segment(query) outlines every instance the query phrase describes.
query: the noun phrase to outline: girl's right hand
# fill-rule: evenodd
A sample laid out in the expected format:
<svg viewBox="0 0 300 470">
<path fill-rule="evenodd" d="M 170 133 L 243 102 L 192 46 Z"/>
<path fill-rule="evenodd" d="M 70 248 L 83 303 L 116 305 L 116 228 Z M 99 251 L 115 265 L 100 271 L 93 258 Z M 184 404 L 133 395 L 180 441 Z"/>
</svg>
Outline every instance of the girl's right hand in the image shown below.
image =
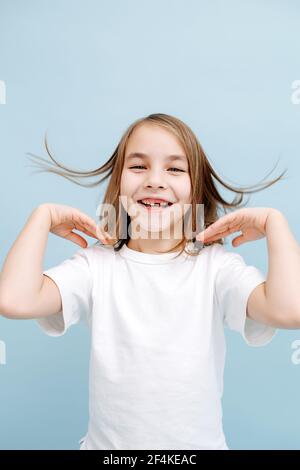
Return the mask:
<svg viewBox="0 0 300 470">
<path fill-rule="evenodd" d="M 105 243 L 105 238 L 101 230 L 93 219 L 78 209 L 66 205 L 45 203 L 41 205 L 48 210 L 51 218 L 51 223 L 50 232 L 56 235 L 71 241 L 83 248 L 87 248 L 88 244 L 84 238 L 78 234 L 73 232 L 74 229 L 78 230 L 92 237 Z"/>
</svg>

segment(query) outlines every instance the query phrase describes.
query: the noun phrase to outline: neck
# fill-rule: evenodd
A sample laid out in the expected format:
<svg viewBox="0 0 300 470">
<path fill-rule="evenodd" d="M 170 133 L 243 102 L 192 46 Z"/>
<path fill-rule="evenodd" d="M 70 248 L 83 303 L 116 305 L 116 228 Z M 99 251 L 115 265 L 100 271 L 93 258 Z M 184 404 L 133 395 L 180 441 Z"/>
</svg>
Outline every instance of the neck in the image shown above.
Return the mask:
<svg viewBox="0 0 300 470">
<path fill-rule="evenodd" d="M 157 254 L 164 253 L 169 251 L 173 252 L 182 250 L 183 240 L 179 246 L 177 246 L 181 240 L 162 240 L 144 239 L 138 238 L 140 239 L 129 239 L 127 246 L 129 248 L 140 252 L 152 254 Z"/>
</svg>

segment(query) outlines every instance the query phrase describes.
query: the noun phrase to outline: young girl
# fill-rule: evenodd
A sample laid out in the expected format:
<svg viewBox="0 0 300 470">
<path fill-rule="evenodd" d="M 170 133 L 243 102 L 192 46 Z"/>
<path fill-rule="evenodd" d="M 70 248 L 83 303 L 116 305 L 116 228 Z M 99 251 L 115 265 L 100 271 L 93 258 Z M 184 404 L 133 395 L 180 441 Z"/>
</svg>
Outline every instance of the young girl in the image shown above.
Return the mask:
<svg viewBox="0 0 300 470">
<path fill-rule="evenodd" d="M 72 179 L 109 173 L 101 181 L 111 175 L 103 203 L 116 217 L 113 225 L 109 219 L 100 224 L 76 208 L 48 203 L 42 204 L 35 209 L 8 254 L 0 277 L 0 312 L 8 318 L 36 318 L 41 328 L 50 336 L 63 335 L 70 326 L 84 318 L 91 330 L 89 426 L 86 434 L 80 441 L 80 449 L 180 449 L 228 449 L 222 427 L 221 403 L 225 354 L 224 325 L 238 332 L 250 346 L 262 346 L 271 340 L 277 328 L 300 328 L 298 292 L 300 281 L 299 247 L 282 213 L 272 208 L 255 208 L 241 209 L 217 218 L 217 209 L 238 207 L 242 201 L 244 192 L 225 184 L 213 170 L 196 137 L 189 127 L 177 118 L 163 114 L 153 114 L 136 121 L 127 129 L 111 158 L 102 167 L 90 172 L 81 172 L 65 168 L 54 160 L 46 146 L 50 156 L 59 169 L 53 167 L 48 170 Z M 226 251 L 223 238 L 237 230 L 243 233 L 232 242 L 235 246 L 267 236 L 269 267 L 267 280 L 256 267 L 247 265 L 239 254 Z M 49 232 L 72 241 L 82 247 L 70 258 L 47 270 L 41 270 Z M 213 177 L 227 188 L 240 194 L 239 200 L 227 203 L 216 189 Z M 197 203 L 204 207 L 205 231 L 197 229 Z M 97 243 L 91 246 L 74 229 L 97 239 Z M 185 231 L 190 222 L 191 232 Z"/>
</svg>

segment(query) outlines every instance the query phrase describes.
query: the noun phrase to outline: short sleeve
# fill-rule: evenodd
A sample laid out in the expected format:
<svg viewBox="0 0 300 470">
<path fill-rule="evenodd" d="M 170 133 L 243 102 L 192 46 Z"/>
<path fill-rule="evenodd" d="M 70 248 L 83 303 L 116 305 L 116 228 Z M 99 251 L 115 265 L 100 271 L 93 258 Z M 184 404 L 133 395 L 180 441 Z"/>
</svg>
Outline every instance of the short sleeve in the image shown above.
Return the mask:
<svg viewBox="0 0 300 470">
<path fill-rule="evenodd" d="M 246 314 L 248 297 L 254 288 L 265 281 L 265 276 L 254 266 L 247 265 L 241 255 L 237 253 L 226 252 L 216 273 L 215 286 L 215 292 L 219 309 L 222 315 L 224 326 L 236 331 L 240 333 L 248 345 L 253 346 L 262 346 L 270 342 L 276 332 L 276 329 L 268 325 L 250 319 Z"/>
<path fill-rule="evenodd" d="M 51 336 L 60 336 L 64 334 L 70 326 L 77 323 L 83 318 L 89 325 L 92 309 L 92 273 L 88 255 L 87 254 L 88 248 L 83 248 L 74 253 L 71 258 L 65 260 L 58 265 L 42 272 L 49 277 L 55 282 L 59 289 L 62 301 L 62 310 L 58 313 L 36 319 L 37 323 L 45 333 Z"/>
</svg>

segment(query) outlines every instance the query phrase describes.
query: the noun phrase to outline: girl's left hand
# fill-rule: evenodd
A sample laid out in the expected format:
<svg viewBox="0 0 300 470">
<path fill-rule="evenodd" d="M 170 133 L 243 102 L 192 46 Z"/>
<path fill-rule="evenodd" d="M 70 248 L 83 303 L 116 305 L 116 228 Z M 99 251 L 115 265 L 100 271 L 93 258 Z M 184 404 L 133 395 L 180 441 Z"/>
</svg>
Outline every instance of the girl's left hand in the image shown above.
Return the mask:
<svg viewBox="0 0 300 470">
<path fill-rule="evenodd" d="M 242 231 L 242 234 L 232 240 L 232 245 L 236 247 L 246 242 L 253 241 L 265 237 L 266 233 L 266 224 L 268 216 L 272 211 L 276 211 L 276 209 L 270 208 L 246 208 L 237 210 L 234 212 L 221 217 L 218 220 L 196 236 L 196 240 L 206 243 L 212 242 L 238 231 Z"/>
</svg>

